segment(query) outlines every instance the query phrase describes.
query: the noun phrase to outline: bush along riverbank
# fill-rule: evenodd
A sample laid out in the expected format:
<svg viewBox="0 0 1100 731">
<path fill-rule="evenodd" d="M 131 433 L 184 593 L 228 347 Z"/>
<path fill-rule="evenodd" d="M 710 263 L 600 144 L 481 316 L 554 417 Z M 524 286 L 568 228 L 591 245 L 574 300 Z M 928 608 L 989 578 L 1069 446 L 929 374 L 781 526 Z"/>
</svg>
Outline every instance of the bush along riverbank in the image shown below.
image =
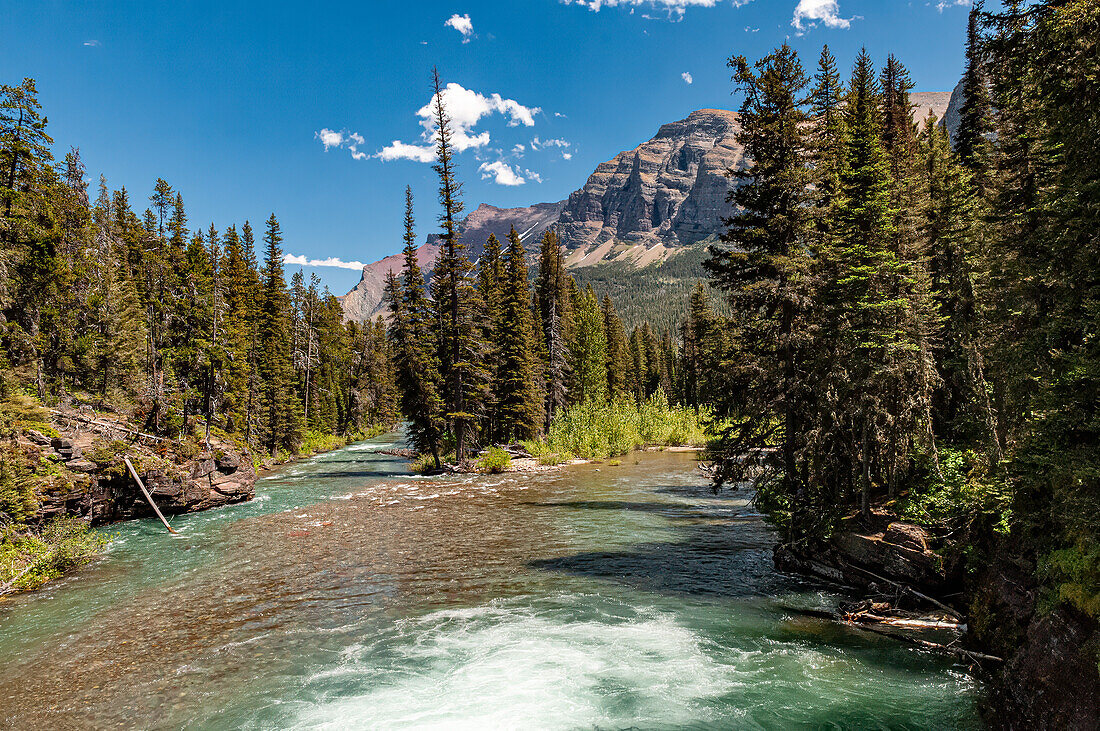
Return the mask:
<svg viewBox="0 0 1100 731">
<path fill-rule="evenodd" d="M 636 450 L 672 447 L 689 447 L 702 449 L 706 444 L 709 413 L 704 409 L 670 405 L 663 392 L 659 390 L 641 403 L 625 397 L 613 401 L 590 400 L 569 407 L 552 421 L 545 437 L 508 444 L 491 445 L 461 465 L 455 463 L 453 450 L 441 458 L 443 472 L 474 472 L 489 473 L 537 471 L 565 465 L 615 458 Z M 432 473 L 437 471 L 432 455 L 400 450 L 392 453 L 411 459 L 414 472 Z"/>
</svg>

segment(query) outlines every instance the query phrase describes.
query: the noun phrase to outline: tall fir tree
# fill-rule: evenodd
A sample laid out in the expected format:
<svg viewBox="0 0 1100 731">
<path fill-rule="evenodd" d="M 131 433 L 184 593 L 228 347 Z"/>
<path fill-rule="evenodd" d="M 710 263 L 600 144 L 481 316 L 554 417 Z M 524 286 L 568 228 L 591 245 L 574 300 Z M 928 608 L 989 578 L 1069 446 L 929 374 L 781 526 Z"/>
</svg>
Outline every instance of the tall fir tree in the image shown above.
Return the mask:
<svg viewBox="0 0 1100 731">
<path fill-rule="evenodd" d="M 275 455 L 280 449 L 295 452 L 300 442 L 302 425 L 298 399 L 294 395 L 294 377 L 290 354 L 290 305 L 283 265 L 282 234 L 277 220 L 273 213 L 268 220 L 264 237 L 265 249 L 259 316 L 259 377 L 262 387 L 260 400 L 261 414 L 259 434 L 260 442 L 270 454 Z"/>
</svg>

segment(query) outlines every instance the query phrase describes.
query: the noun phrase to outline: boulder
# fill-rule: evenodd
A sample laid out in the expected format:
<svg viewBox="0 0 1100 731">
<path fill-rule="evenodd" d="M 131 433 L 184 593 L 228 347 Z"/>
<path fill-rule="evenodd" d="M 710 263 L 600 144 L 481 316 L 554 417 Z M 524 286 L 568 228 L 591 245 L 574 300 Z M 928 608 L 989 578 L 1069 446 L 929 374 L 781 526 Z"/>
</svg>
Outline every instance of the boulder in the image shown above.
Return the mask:
<svg viewBox="0 0 1100 731">
<path fill-rule="evenodd" d="M 887 527 L 883 537 L 886 542 L 924 553 L 929 550 L 930 537 L 924 529 L 916 525 L 899 522 L 892 522 Z"/>
<path fill-rule="evenodd" d="M 25 429 L 23 433 L 33 443 L 40 446 L 50 446 L 52 442 L 50 438 L 35 430 L 31 429 Z"/>
</svg>

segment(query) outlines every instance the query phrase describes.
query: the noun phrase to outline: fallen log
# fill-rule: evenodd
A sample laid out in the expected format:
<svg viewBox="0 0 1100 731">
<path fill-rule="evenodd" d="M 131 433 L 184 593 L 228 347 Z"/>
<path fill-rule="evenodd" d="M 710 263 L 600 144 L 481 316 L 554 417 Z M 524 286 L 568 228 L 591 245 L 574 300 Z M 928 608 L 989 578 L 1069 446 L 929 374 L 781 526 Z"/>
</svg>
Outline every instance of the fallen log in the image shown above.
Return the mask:
<svg viewBox="0 0 1100 731">
<path fill-rule="evenodd" d="M 151 495 L 144 485 L 128 457 L 123 457 L 123 460 L 134 478 L 145 497 L 153 509 L 157 516 L 170 533 L 177 534 L 177 531 L 171 527 L 155 503 Z"/>
<path fill-rule="evenodd" d="M 171 442 L 171 440 L 156 436 L 125 428 L 115 423 L 101 421 L 93 419 L 77 414 L 68 413 L 50 408 L 50 412 L 65 419 L 69 419 L 117 431 L 139 437 L 164 442 Z"/>
<path fill-rule="evenodd" d="M 976 661 L 991 661 L 1004 663 L 1004 659 L 999 657 L 933 642 L 919 638 L 878 628 L 872 625 L 853 624 L 861 629 L 916 645 L 928 649 L 946 653 Z"/>
<path fill-rule="evenodd" d="M 875 623 L 909 629 L 945 629 L 965 632 L 968 626 L 964 623 L 896 617 L 890 617 L 873 614 L 865 612 L 848 615 L 847 620 L 864 623 Z"/>
<path fill-rule="evenodd" d="M 905 592 L 907 592 L 918 598 L 926 601 L 942 609 L 946 612 L 959 619 L 964 618 L 958 611 L 939 601 L 918 591 L 907 585 L 878 575 L 868 570 L 850 563 L 844 562 L 846 567 L 850 568 L 865 574 L 876 580 L 881 581 L 896 587 Z"/>
</svg>

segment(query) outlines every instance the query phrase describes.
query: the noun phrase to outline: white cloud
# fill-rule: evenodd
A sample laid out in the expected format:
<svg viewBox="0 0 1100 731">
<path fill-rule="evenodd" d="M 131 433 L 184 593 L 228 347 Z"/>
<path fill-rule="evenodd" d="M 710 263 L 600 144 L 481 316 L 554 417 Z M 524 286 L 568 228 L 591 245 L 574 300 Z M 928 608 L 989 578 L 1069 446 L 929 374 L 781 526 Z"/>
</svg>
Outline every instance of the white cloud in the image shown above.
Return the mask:
<svg viewBox="0 0 1100 731">
<path fill-rule="evenodd" d="M 689 72 L 682 72 L 681 76 L 684 82 L 689 85 L 693 84 L 693 75 Z"/>
<path fill-rule="evenodd" d="M 528 179 L 534 180 L 536 182 L 541 184 L 543 181 L 542 177 L 536 172 L 528 169 L 524 169 L 524 173 Z"/>
<path fill-rule="evenodd" d="M 838 0 L 799 0 L 791 24 L 802 33 L 820 23 L 831 28 L 848 29 L 853 18 L 842 18 L 839 14 Z"/>
<path fill-rule="evenodd" d="M 567 160 L 571 160 L 572 158 L 572 153 L 567 152 L 563 152 L 562 155 L 563 159 Z"/>
<path fill-rule="evenodd" d="M 633 14 L 633 8 L 639 6 L 647 6 L 665 10 L 671 15 L 682 16 L 688 7 L 714 7 L 719 4 L 723 4 L 723 0 L 560 0 L 565 4 L 585 7 L 594 12 L 598 12 L 601 8 L 606 7 L 612 8 L 617 6 L 630 7 Z M 727 0 L 733 7 L 741 7 L 752 0 Z"/>
<path fill-rule="evenodd" d="M 385 147 L 373 156 L 385 161 L 405 159 L 426 163 L 434 162 L 436 155 L 436 151 L 433 145 L 418 146 L 405 143 L 395 139 L 391 144 Z"/>
<path fill-rule="evenodd" d="M 368 154 L 359 150 L 359 146 L 365 143 L 365 138 L 358 133 L 345 130 L 337 131 L 325 128 L 315 133 L 315 138 L 321 141 L 326 152 L 332 148 L 347 149 L 354 160 L 364 160 L 368 158 Z"/>
<path fill-rule="evenodd" d="M 440 93 L 450 121 L 451 140 L 456 152 L 486 147 L 492 141 L 488 131 L 476 133 L 472 130 L 482 118 L 498 113 L 508 119 L 508 126 L 534 126 L 534 116 L 542 111 L 540 107 L 527 107 L 512 99 L 506 99 L 496 92 L 486 96 L 455 83 L 451 83 Z M 407 159 L 423 162 L 432 162 L 435 157 L 435 144 L 439 139 L 434 120 L 435 96 L 416 113 L 424 130 L 421 135 L 422 144 L 411 144 L 395 141 L 374 156 L 384 160 Z"/>
<path fill-rule="evenodd" d="M 445 27 L 451 27 L 460 33 L 463 37 L 463 43 L 468 43 L 473 35 L 473 28 L 470 16 L 467 14 L 462 15 L 454 14 L 444 23 Z"/>
<path fill-rule="evenodd" d="M 95 39 L 91 39 L 83 42 L 82 46 L 89 47 L 99 47 L 102 45 L 100 41 Z"/>
<path fill-rule="evenodd" d="M 490 163 L 484 163 L 478 168 L 483 180 L 492 178 L 496 184 L 507 186 L 516 186 L 525 184 L 526 180 L 508 165 L 502 161 L 497 161 Z"/>
<path fill-rule="evenodd" d="M 324 259 L 310 259 L 303 255 L 295 255 L 287 253 L 283 259 L 283 263 L 290 265 L 314 267 L 333 267 L 337 268 L 358 270 L 363 268 L 363 262 L 355 261 L 346 262 L 336 257 L 331 257 Z"/>
<path fill-rule="evenodd" d="M 937 10 L 941 13 L 947 8 L 951 7 L 960 6 L 968 7 L 972 5 L 972 0 L 939 0 L 936 6 Z"/>
<path fill-rule="evenodd" d="M 537 150 L 543 148 L 553 147 L 562 148 L 570 148 L 572 143 L 563 139 L 558 139 L 554 138 L 545 140 L 542 140 L 538 137 L 534 137 L 531 142 L 531 146 L 532 150 Z"/>
<path fill-rule="evenodd" d="M 521 144 L 516 144 L 513 148 L 512 152 L 516 154 L 521 155 L 526 151 L 525 145 Z"/>
</svg>

